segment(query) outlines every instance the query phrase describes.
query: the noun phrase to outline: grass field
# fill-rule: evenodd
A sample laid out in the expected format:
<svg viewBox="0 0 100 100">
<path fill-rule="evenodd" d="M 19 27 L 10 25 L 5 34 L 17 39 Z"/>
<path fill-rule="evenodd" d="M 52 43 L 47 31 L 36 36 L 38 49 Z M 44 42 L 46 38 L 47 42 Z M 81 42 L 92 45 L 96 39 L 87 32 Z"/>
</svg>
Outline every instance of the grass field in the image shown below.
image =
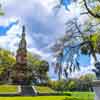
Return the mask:
<svg viewBox="0 0 100 100">
<path fill-rule="evenodd" d="M 95 94 L 91 92 L 63 92 L 65 93 L 69 93 L 72 95 L 70 96 L 43 96 L 29 97 L 0 97 L 0 100 L 94 100 L 94 98 Z M 12 93 L 17 92 L 17 86 L 11 85 L 1 85 L 0 88 L 0 93 L 9 93 L 7 92 L 11 93 L 10 92 Z M 55 91 L 50 88 L 45 86 L 46 87 L 42 86 L 35 86 L 35 87 L 39 93 L 54 93 Z"/>
<path fill-rule="evenodd" d="M 71 92 L 72 96 L 43 96 L 29 97 L 0 97 L 0 100 L 94 100 L 94 94 L 93 93 L 85 92 Z"/>
<path fill-rule="evenodd" d="M 69 96 L 43 96 L 29 97 L 0 97 L 0 100 L 94 100 L 94 94 L 90 93 L 86 92 L 88 93 L 78 92 L 72 92 L 71 94 L 73 95 L 68 97 Z M 89 93 L 90 97 L 88 99 L 88 95 Z M 76 97 L 77 97 L 77 98 L 76 99 Z"/>
<path fill-rule="evenodd" d="M 13 85 L 0 85 L 0 93 L 7 93 L 10 92 L 8 93 L 12 92 L 10 93 L 17 92 L 17 86 Z"/>
<path fill-rule="evenodd" d="M 79 98 L 79 100 L 94 100 L 94 98 L 95 94 L 91 92 L 65 92 L 63 93 L 67 93 L 71 94 L 71 97 Z M 36 90 L 40 93 L 54 93 L 55 91 L 48 87 L 44 86 L 35 86 Z M 56 98 L 56 100 L 57 100 L 57 99 Z M 69 99 L 68 98 L 68 100 L 69 100 Z"/>
<path fill-rule="evenodd" d="M 35 89 L 40 93 L 54 93 L 56 92 L 52 89 L 46 86 L 35 86 Z"/>
<path fill-rule="evenodd" d="M 78 100 L 80 99 L 76 99 L 72 97 L 62 96 L 40 96 L 36 97 L 0 97 L 0 100 Z"/>
<path fill-rule="evenodd" d="M 94 98 L 95 94 L 91 92 L 68 92 L 71 93 L 72 96 L 75 97 L 79 98 L 81 100 L 94 100 Z"/>
</svg>

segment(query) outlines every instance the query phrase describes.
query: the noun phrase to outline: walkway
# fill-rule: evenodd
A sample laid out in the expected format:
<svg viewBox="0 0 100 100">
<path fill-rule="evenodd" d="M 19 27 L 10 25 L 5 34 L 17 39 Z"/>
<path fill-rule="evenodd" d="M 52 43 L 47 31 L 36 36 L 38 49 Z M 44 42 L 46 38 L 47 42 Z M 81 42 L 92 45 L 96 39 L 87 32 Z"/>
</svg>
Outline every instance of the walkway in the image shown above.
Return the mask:
<svg viewBox="0 0 100 100">
<path fill-rule="evenodd" d="M 21 95 L 24 96 L 35 96 L 35 93 L 33 88 L 31 87 L 33 86 L 21 86 Z"/>
</svg>

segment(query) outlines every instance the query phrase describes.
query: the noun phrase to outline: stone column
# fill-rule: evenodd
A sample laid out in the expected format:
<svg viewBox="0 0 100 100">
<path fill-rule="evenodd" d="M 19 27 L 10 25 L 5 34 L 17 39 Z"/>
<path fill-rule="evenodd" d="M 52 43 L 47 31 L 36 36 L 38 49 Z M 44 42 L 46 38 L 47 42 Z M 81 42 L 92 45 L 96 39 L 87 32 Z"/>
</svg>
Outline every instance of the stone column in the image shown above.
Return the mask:
<svg viewBox="0 0 100 100">
<path fill-rule="evenodd" d="M 95 93 L 95 99 L 93 100 L 100 100 L 100 80 L 94 80 L 92 86 L 93 84 L 93 89 Z"/>
</svg>

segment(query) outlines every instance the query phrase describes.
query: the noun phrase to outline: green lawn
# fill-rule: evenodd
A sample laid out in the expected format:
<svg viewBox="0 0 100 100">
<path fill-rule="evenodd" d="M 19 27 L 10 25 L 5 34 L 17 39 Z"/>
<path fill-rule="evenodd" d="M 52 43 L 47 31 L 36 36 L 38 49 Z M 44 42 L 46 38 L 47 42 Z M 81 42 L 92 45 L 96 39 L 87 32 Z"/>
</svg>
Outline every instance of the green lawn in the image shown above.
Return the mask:
<svg viewBox="0 0 100 100">
<path fill-rule="evenodd" d="M 17 92 L 18 88 L 17 90 L 17 86 L 13 85 L 0 85 L 0 93 L 9 93 L 7 92 L 11 93 L 15 92 L 13 93 Z"/>
<path fill-rule="evenodd" d="M 63 92 L 65 93 L 69 93 L 72 95 L 70 96 L 43 96 L 29 97 L 0 97 L 0 100 L 94 100 L 94 98 L 95 94 L 91 92 Z M 7 92 L 12 93 L 18 92 L 17 91 L 17 86 L 13 85 L 0 85 L 0 93 L 9 93 Z M 35 86 L 36 90 L 40 93 L 54 93 L 55 91 L 48 87 L 44 86 Z"/>
<path fill-rule="evenodd" d="M 35 90 L 36 88 L 37 92 L 42 93 L 54 93 L 56 92 L 52 89 L 46 86 L 35 86 Z"/>
<path fill-rule="evenodd" d="M 94 98 L 95 94 L 91 92 L 68 92 L 66 93 L 71 93 L 71 96 L 79 98 L 81 100 L 94 100 Z"/>
<path fill-rule="evenodd" d="M 94 100 L 94 94 L 90 93 L 86 93 L 80 92 L 82 93 L 77 92 L 73 92 L 72 94 L 71 92 L 72 96 L 44 96 L 30 97 L 0 97 L 0 100 Z"/>
<path fill-rule="evenodd" d="M 91 92 L 65 92 L 63 93 L 67 93 L 71 94 L 71 97 L 75 97 L 80 99 L 78 100 L 94 100 L 94 98 L 95 94 Z M 35 86 L 36 90 L 40 93 L 55 93 L 55 91 L 48 87 L 44 86 Z M 67 99 L 66 98 L 66 100 L 67 100 Z"/>
<path fill-rule="evenodd" d="M 0 100 L 94 100 L 94 94 L 92 93 L 88 93 L 87 91 L 87 93 L 79 92 L 71 92 L 72 96 L 43 96 L 29 97 L 0 97 Z M 88 94 L 90 95 L 88 98 Z"/>
<path fill-rule="evenodd" d="M 0 97 L 0 100 L 79 100 L 71 97 L 61 96 L 60 96 L 39 96 L 35 97 Z"/>
</svg>

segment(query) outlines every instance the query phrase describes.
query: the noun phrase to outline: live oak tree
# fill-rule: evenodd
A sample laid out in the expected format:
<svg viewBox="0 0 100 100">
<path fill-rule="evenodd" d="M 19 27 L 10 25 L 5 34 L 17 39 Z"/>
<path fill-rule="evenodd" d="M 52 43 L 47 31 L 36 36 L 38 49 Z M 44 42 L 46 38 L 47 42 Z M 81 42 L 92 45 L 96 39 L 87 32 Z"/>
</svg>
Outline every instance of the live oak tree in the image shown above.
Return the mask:
<svg viewBox="0 0 100 100">
<path fill-rule="evenodd" d="M 28 53 L 28 66 L 31 67 L 32 71 L 32 76 L 34 83 L 40 83 L 38 82 L 45 83 L 46 83 L 48 79 L 48 74 L 47 73 L 49 70 L 49 65 L 47 61 L 41 59 L 41 57 L 39 55 Z"/>
<path fill-rule="evenodd" d="M 85 8 L 86 8 L 87 12 L 88 13 L 95 18 L 96 18 L 100 19 L 100 0 L 83 0 Z M 92 5 L 90 4 L 95 5 L 90 8 L 89 4 L 90 5 Z M 94 6 L 95 6 L 95 7 L 94 8 Z"/>
<path fill-rule="evenodd" d="M 59 2 L 59 4 L 55 7 L 61 8 L 61 5 L 65 6 L 66 10 L 70 10 L 68 8 L 68 4 L 69 6 L 72 2 L 80 3 L 81 8 L 82 7 L 85 7 L 86 11 L 80 14 L 88 14 L 94 17 L 95 18 L 100 19 L 100 0 L 79 0 L 81 1 L 77 0 L 72 0 L 74 1 L 70 0 L 58 0 Z M 79 1 L 80 2 L 78 2 L 78 1 Z M 82 6 L 81 7 L 81 5 L 82 5 Z"/>
<path fill-rule="evenodd" d="M 15 58 L 11 52 L 7 50 L 3 49 L 0 49 L 0 81 L 4 80 L 6 80 L 7 76 L 8 78 L 8 74 L 7 69 L 8 71 L 11 67 L 12 69 L 13 64 L 16 62 Z M 5 76 L 5 79 L 4 78 Z"/>
<path fill-rule="evenodd" d="M 56 65 L 55 69 L 58 74 L 60 80 L 62 75 L 64 71 L 64 73 L 67 79 L 68 75 L 68 72 L 72 72 L 76 70 L 80 70 L 80 64 L 78 60 L 80 55 L 80 54 L 91 55 L 92 55 L 95 60 L 96 63 L 97 61 L 96 53 L 100 53 L 98 52 L 100 48 L 99 47 L 99 36 L 100 28 L 99 30 L 100 24 L 99 16 L 100 12 L 100 3 L 98 3 L 98 5 L 95 5 L 95 1 L 96 3 L 99 1 L 97 0 L 96 0 L 89 2 L 85 0 L 82 0 L 80 3 L 80 7 L 83 8 L 83 12 L 80 13 L 80 16 L 83 16 L 84 14 L 89 15 L 87 20 L 82 26 L 77 17 L 66 22 L 66 34 L 56 41 L 52 49 L 54 53 L 54 57 L 56 58 Z M 69 5 L 64 2 L 67 0 L 59 0 L 60 2 L 61 3 L 56 7 L 60 8 L 62 7 L 60 5 L 66 6 L 65 7 Z M 66 66 L 64 68 L 63 65 L 64 61 L 66 64 Z M 90 4 L 91 2 L 94 6 L 95 7 L 91 7 Z M 77 3 L 78 0 L 74 1 Z M 68 1 L 71 2 L 70 0 Z M 67 8 L 66 10 L 68 10 Z M 94 20 L 96 21 L 93 21 Z"/>
<path fill-rule="evenodd" d="M 76 70 L 80 70 L 80 64 L 78 60 L 79 60 L 80 54 L 90 55 L 88 56 L 92 55 L 95 61 L 96 62 L 97 62 L 97 58 L 96 56 L 97 52 L 99 55 L 100 47 L 100 37 L 99 33 L 93 33 L 89 30 L 95 27 L 90 25 L 88 29 L 87 27 L 87 30 L 81 29 L 81 25 L 76 21 L 79 21 L 75 18 L 76 19 L 70 20 L 66 23 L 66 34 L 59 39 L 57 41 L 52 48 L 52 49 L 54 53 L 55 58 L 56 56 L 56 69 L 55 67 L 56 72 L 58 72 L 59 79 L 61 79 L 61 76 L 63 72 L 64 72 L 64 73 L 67 79 L 68 73 L 68 72 L 72 72 Z M 64 62 L 66 66 L 64 68 L 63 66 Z M 98 24 L 97 25 L 98 27 Z"/>
</svg>

